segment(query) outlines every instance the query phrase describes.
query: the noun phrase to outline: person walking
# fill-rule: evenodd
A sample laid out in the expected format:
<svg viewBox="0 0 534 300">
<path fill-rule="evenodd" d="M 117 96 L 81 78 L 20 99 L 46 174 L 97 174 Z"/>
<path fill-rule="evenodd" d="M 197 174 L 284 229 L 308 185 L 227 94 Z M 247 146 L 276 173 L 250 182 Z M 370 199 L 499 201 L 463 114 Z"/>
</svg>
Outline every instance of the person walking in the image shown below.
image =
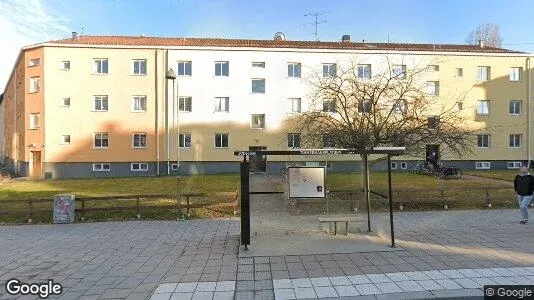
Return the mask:
<svg viewBox="0 0 534 300">
<path fill-rule="evenodd" d="M 528 207 L 532 199 L 532 196 L 534 192 L 534 177 L 528 173 L 528 169 L 525 165 L 519 168 L 519 174 L 515 177 L 514 184 L 514 188 L 517 195 L 520 210 L 523 218 L 520 222 L 522 224 L 528 224 Z"/>
</svg>

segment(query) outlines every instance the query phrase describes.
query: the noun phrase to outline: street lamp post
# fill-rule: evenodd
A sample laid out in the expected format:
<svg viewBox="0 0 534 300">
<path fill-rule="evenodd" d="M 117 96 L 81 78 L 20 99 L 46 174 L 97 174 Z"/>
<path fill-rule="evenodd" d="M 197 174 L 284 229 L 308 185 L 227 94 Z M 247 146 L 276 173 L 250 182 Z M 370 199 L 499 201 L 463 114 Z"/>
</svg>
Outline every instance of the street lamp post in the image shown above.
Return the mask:
<svg viewBox="0 0 534 300">
<path fill-rule="evenodd" d="M 179 182 L 180 168 L 180 159 L 179 154 L 180 156 L 179 141 L 179 104 L 176 98 L 177 90 L 178 88 L 177 83 L 175 86 L 175 81 L 177 78 L 176 74 L 171 67 L 166 73 L 166 80 L 172 80 L 173 94 L 173 125 L 175 129 L 176 141 L 176 146 L 175 144 L 176 150 L 177 167 L 176 184 L 176 190 L 177 192 L 176 197 L 177 204 L 181 205 L 180 192 L 179 188 L 180 186 Z M 167 134 L 169 135 L 169 131 Z M 167 142 L 170 143 L 170 141 Z"/>
</svg>

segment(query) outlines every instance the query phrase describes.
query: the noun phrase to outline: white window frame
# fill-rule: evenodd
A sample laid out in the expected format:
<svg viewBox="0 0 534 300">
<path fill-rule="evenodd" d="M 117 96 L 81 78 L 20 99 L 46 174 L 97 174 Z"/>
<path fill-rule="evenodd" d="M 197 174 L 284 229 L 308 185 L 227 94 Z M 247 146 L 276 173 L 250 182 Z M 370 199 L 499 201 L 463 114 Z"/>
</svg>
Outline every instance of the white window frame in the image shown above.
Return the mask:
<svg viewBox="0 0 534 300">
<path fill-rule="evenodd" d="M 509 103 L 509 115 L 514 116 L 520 116 L 522 113 L 522 100 L 510 100 Z M 514 110 L 512 113 L 512 104 L 517 104 L 519 105 L 514 105 Z M 516 112 L 516 108 L 518 108 L 519 112 Z"/>
<path fill-rule="evenodd" d="M 510 134 L 509 137 L 509 148 L 516 149 L 518 149 L 522 147 L 522 134 Z M 511 142 L 513 141 L 513 143 Z M 513 140 L 512 139 L 513 137 Z M 519 143 L 516 143 L 517 142 Z"/>
<path fill-rule="evenodd" d="M 287 77 L 290 78 L 301 78 L 302 76 L 302 67 L 301 63 L 297 62 L 288 62 L 287 65 Z"/>
<path fill-rule="evenodd" d="M 372 78 L 372 65 L 370 64 L 358 64 L 357 67 L 357 75 L 356 73 L 357 78 L 364 79 L 368 79 Z M 367 74 L 368 72 L 368 76 Z"/>
<path fill-rule="evenodd" d="M 229 148 L 229 133 L 215 133 L 214 136 L 214 148 L 219 149 L 225 149 Z M 226 135 L 227 145 L 228 146 L 223 146 L 223 136 Z M 216 143 L 217 137 L 219 135 L 221 145 L 219 148 L 217 145 L 217 141 Z"/>
<path fill-rule="evenodd" d="M 33 129 L 33 130 L 41 128 L 40 127 L 40 113 L 30 113 L 29 116 L 29 129 Z"/>
<path fill-rule="evenodd" d="M 147 74 L 147 60 L 145 59 L 134 59 L 132 62 L 132 66 L 131 75 L 140 76 L 146 76 Z M 136 74 L 135 67 L 136 63 L 139 64 L 138 72 Z M 143 70 L 143 63 L 144 65 L 144 73 Z"/>
<path fill-rule="evenodd" d="M 407 162 L 401 162 L 400 167 L 400 169 L 407 169 Z"/>
<path fill-rule="evenodd" d="M 193 106 L 192 97 L 190 96 L 180 96 L 178 99 L 178 109 L 180 113 L 188 113 L 192 112 L 192 104 Z M 189 105 L 189 110 L 187 110 L 187 109 Z"/>
<path fill-rule="evenodd" d="M 301 147 L 301 134 L 299 133 L 288 133 L 287 136 L 287 144 L 288 148 L 293 149 L 300 149 Z M 295 146 L 295 136 L 298 136 L 299 145 L 297 146 Z M 291 135 L 291 140 L 290 138 Z"/>
<path fill-rule="evenodd" d="M 479 161 L 475 162 L 475 169 L 483 169 L 487 170 L 491 169 L 491 163 L 486 161 Z"/>
<path fill-rule="evenodd" d="M 463 68 L 456 68 L 455 71 L 455 77 L 458 78 L 462 78 L 463 76 Z"/>
<path fill-rule="evenodd" d="M 215 97 L 214 100 L 214 112 L 217 113 L 221 112 L 224 113 L 229 113 L 229 107 L 230 101 L 229 97 Z"/>
<path fill-rule="evenodd" d="M 40 58 L 33 58 L 35 59 L 30 59 L 28 62 L 28 67 L 36 67 L 40 65 Z"/>
<path fill-rule="evenodd" d="M 507 169 L 518 169 L 522 166 L 522 162 L 518 161 L 513 161 L 511 162 L 507 162 Z"/>
<path fill-rule="evenodd" d="M 392 112 L 399 115 L 405 115 L 407 112 L 407 101 L 404 99 L 395 99 L 392 106 Z"/>
<path fill-rule="evenodd" d="M 177 163 L 172 163 L 171 166 L 171 171 L 178 171 L 179 169 L 179 168 Z"/>
<path fill-rule="evenodd" d="M 38 93 L 40 90 L 40 78 L 39 76 L 29 77 L 29 93 Z"/>
<path fill-rule="evenodd" d="M 71 98 L 69 97 L 62 97 L 60 100 L 60 105 L 58 106 L 63 107 L 70 107 L 71 103 Z M 68 100 L 68 105 L 66 104 L 65 103 L 66 100 Z"/>
<path fill-rule="evenodd" d="M 138 162 L 134 163 L 131 163 L 131 171 L 134 172 L 147 172 L 148 170 L 148 163 Z M 137 168 L 135 167 L 136 165 L 137 167 Z"/>
<path fill-rule="evenodd" d="M 323 134 L 322 139 L 322 148 L 325 149 L 332 149 L 336 147 L 336 144 L 334 140 L 333 139 L 332 135 L 327 134 Z M 326 145 L 325 141 L 327 141 L 329 139 L 332 144 L 333 145 Z"/>
<path fill-rule="evenodd" d="M 109 109 L 109 100 L 108 95 L 94 95 L 93 98 L 93 107 L 92 111 L 95 112 L 107 112 Z M 100 101 L 100 109 L 97 109 L 97 101 Z M 104 106 L 104 102 L 105 104 L 105 109 Z M 105 103 L 104 101 L 105 99 Z"/>
<path fill-rule="evenodd" d="M 362 100 L 358 100 L 357 112 L 362 114 L 365 113 L 371 113 L 373 109 L 373 101 L 370 99 L 360 99 Z M 368 108 L 370 109 L 367 109 Z"/>
<path fill-rule="evenodd" d="M 180 149 L 188 149 L 192 147 L 192 134 L 190 133 L 179 133 L 179 145 L 178 145 Z M 186 140 L 186 136 L 190 137 L 189 138 L 189 145 L 187 145 Z"/>
<path fill-rule="evenodd" d="M 490 115 L 491 111 L 491 109 L 490 104 L 491 106 L 490 100 L 477 100 L 477 103 L 476 114 L 480 116 L 485 116 Z M 487 105 L 487 112 L 481 111 L 480 109 L 481 107 L 479 106 L 483 103 L 486 103 Z"/>
<path fill-rule="evenodd" d="M 477 66 L 477 75 L 476 79 L 479 81 L 489 81 L 491 77 L 491 68 L 488 66 Z M 483 76 L 484 74 L 485 73 L 485 77 Z M 484 69 L 485 71 L 484 73 L 483 71 Z"/>
<path fill-rule="evenodd" d="M 324 64 L 323 65 L 323 77 L 325 78 L 329 78 L 336 77 L 337 75 L 337 64 L 335 63 L 326 63 Z"/>
<path fill-rule="evenodd" d="M 185 61 L 178 61 L 178 76 L 181 76 L 188 77 L 192 76 L 192 61 L 187 61 L 183 60 Z M 181 64 L 184 72 L 181 72 L 180 67 Z M 189 65 L 189 74 L 186 73 L 188 73 L 187 70 L 187 65 Z"/>
<path fill-rule="evenodd" d="M 456 107 L 457 111 L 462 111 L 463 109 L 463 102 L 459 101 L 460 102 L 456 102 Z"/>
<path fill-rule="evenodd" d="M 93 68 L 92 68 L 94 76 L 95 75 L 105 75 L 109 74 L 109 62 L 108 58 L 94 58 L 93 61 Z M 105 73 L 104 70 L 104 62 L 106 67 Z M 99 72 L 99 66 L 101 70 Z"/>
<path fill-rule="evenodd" d="M 390 167 L 392 169 L 397 169 L 397 162 L 391 162 Z"/>
<path fill-rule="evenodd" d="M 391 75 L 393 79 L 405 79 L 406 77 L 406 65 L 402 64 L 393 64 L 391 68 Z M 399 67 L 401 72 L 399 73 L 395 72 L 399 69 Z"/>
<path fill-rule="evenodd" d="M 111 169 L 110 163 L 94 163 L 93 162 L 92 167 L 93 172 L 109 172 Z"/>
<path fill-rule="evenodd" d="M 336 113 L 337 111 L 337 101 L 331 99 L 329 100 L 323 100 L 322 103 L 321 111 L 323 112 L 330 113 Z M 326 105 L 326 109 L 327 108 L 325 111 L 325 105 L 326 103 L 330 103 Z"/>
<path fill-rule="evenodd" d="M 425 69 L 426 72 L 439 72 L 439 65 L 435 65 L 436 64 L 432 65 L 427 65 L 427 67 Z"/>
<path fill-rule="evenodd" d="M 108 149 L 109 147 L 109 141 L 110 141 L 108 132 L 95 132 L 93 135 L 93 149 Z M 100 144 L 102 145 L 104 140 L 108 140 L 107 141 L 107 146 L 98 146 L 97 147 L 96 142 L 98 138 L 100 140 Z M 104 134 L 106 138 L 104 139 Z"/>
<path fill-rule="evenodd" d="M 252 78 L 251 81 L 251 93 L 254 94 L 265 94 L 266 92 L 266 80 L 263 78 Z M 263 91 L 254 91 L 254 81 L 258 81 L 263 82 Z"/>
<path fill-rule="evenodd" d="M 132 133 L 132 148 L 137 149 L 144 149 L 148 147 L 148 143 L 147 134 L 146 132 L 134 132 L 136 133 Z M 136 140 L 136 136 L 139 136 L 138 141 L 139 141 L 139 145 L 137 147 L 135 144 Z M 144 137 L 144 146 L 142 145 L 143 139 L 140 138 Z"/>
<path fill-rule="evenodd" d="M 215 69 L 214 76 L 219 77 L 229 77 L 229 61 L 215 61 Z M 223 67 L 226 63 L 228 72 L 227 74 L 224 74 L 223 70 L 225 69 Z M 217 71 L 221 72 L 219 73 L 221 74 L 217 75 Z"/>
<path fill-rule="evenodd" d="M 439 81 L 427 81 L 426 84 L 427 93 L 431 96 L 439 96 Z"/>
<path fill-rule="evenodd" d="M 67 145 L 71 143 L 71 138 L 70 134 L 68 135 L 61 135 L 60 140 L 60 144 L 63 145 Z M 68 137 L 68 142 L 66 141 L 66 137 Z"/>
<path fill-rule="evenodd" d="M 294 97 L 292 98 L 288 98 L 289 105 L 290 107 L 289 112 L 290 114 L 294 114 L 301 113 L 302 111 L 302 99 L 300 98 Z"/>
<path fill-rule="evenodd" d="M 59 69 L 65 71 L 69 71 L 71 68 L 71 62 L 69 61 L 61 61 L 60 64 Z"/>
<path fill-rule="evenodd" d="M 491 135 L 489 134 L 477 134 L 477 148 L 482 149 L 487 149 L 491 147 Z M 484 136 L 488 137 L 487 138 L 487 144 L 488 145 L 484 146 Z M 479 143 L 479 137 L 482 137 L 482 141 L 481 146 Z"/>
<path fill-rule="evenodd" d="M 142 112 L 147 112 L 147 96 L 145 95 L 134 95 L 136 96 L 132 96 L 131 111 L 132 112 L 137 112 L 135 113 Z M 138 109 L 143 106 L 142 105 L 143 101 L 144 103 L 144 110 L 142 109 Z M 137 106 L 137 110 L 136 108 Z"/>
<path fill-rule="evenodd" d="M 265 129 L 266 127 L 266 115 L 264 114 L 252 114 L 251 117 L 251 123 L 250 125 L 251 129 Z M 256 119 L 260 122 L 255 122 L 256 120 Z"/>
<path fill-rule="evenodd" d="M 254 62 L 251 62 L 251 67 L 256 68 L 265 68 L 265 62 L 256 61 L 252 61 Z"/>
<path fill-rule="evenodd" d="M 509 73 L 509 81 L 512 82 L 521 82 L 522 78 L 522 67 L 511 67 Z"/>
</svg>

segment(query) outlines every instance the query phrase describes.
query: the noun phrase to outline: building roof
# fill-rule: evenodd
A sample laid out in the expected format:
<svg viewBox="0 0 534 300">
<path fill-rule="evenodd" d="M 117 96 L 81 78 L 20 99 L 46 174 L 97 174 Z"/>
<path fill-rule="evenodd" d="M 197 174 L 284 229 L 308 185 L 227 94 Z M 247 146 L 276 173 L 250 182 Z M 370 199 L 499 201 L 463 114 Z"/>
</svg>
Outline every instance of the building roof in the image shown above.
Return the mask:
<svg viewBox="0 0 534 300">
<path fill-rule="evenodd" d="M 466 52 L 489 53 L 525 53 L 523 52 L 499 48 L 475 45 L 443 44 L 422 44 L 400 43 L 380 43 L 358 42 L 333 42 L 311 41 L 269 40 L 235 39 L 209 38 L 180 38 L 135 36 L 91 36 L 85 35 L 80 36 L 76 39 L 70 38 L 52 41 L 48 42 L 53 44 L 92 45 L 135 46 L 146 46 L 177 47 L 181 46 L 204 47 L 227 47 L 238 48 L 242 47 L 257 48 L 285 48 L 308 49 L 327 49 L 350 50 L 377 50 L 400 51 L 425 51 L 448 52 Z"/>
</svg>

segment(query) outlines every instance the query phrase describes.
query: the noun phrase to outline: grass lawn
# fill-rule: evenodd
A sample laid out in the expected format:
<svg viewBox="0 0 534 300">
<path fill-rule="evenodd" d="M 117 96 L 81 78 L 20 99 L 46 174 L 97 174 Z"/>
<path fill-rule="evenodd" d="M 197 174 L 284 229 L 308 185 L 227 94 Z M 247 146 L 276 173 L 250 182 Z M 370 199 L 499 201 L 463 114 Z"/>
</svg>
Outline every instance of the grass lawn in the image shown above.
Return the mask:
<svg viewBox="0 0 534 300">
<path fill-rule="evenodd" d="M 118 195 L 144 195 L 159 194 L 176 195 L 177 181 L 176 177 L 138 177 L 136 178 L 105 178 L 38 180 L 14 181 L 0 183 L 0 211 L 25 211 L 27 201 L 22 201 L 18 203 L 6 203 L 1 200 L 22 200 L 44 198 L 51 198 L 56 194 L 73 194 L 79 197 L 111 196 Z M 180 177 L 178 182 L 181 193 L 190 192 L 206 193 L 207 197 L 191 199 L 191 204 L 211 204 L 209 208 L 196 208 L 191 210 L 192 217 L 200 218 L 233 215 L 233 205 L 230 197 L 220 197 L 216 193 L 225 192 L 234 192 L 239 186 L 239 174 L 223 174 L 221 175 L 200 175 Z M 170 209 L 156 209 L 149 211 L 145 208 L 140 215 L 144 218 L 173 219 L 182 214 L 176 209 L 176 201 L 174 197 L 170 199 L 161 199 L 141 200 L 140 206 L 151 206 L 168 205 Z M 87 220 L 118 219 L 127 219 L 135 217 L 135 210 L 117 212 L 92 212 L 87 214 Z M 86 201 L 86 208 L 100 208 L 117 206 L 130 207 L 135 207 L 137 201 L 125 200 L 107 200 L 103 201 Z M 26 220 L 26 216 L 0 216 L 0 222 L 18 222 Z M 36 214 L 33 219 L 37 222 L 51 222 L 51 213 Z M 52 203 L 37 203 L 32 206 L 34 210 L 51 209 Z M 81 204 L 77 200 L 77 209 Z M 185 204 L 185 199 L 182 199 L 182 204 Z"/>
<path fill-rule="evenodd" d="M 474 170 L 470 171 L 465 171 L 464 173 L 471 175 L 490 178 L 497 179 L 505 180 L 509 181 L 513 181 L 515 177 L 518 173 L 518 170 Z"/>
</svg>

